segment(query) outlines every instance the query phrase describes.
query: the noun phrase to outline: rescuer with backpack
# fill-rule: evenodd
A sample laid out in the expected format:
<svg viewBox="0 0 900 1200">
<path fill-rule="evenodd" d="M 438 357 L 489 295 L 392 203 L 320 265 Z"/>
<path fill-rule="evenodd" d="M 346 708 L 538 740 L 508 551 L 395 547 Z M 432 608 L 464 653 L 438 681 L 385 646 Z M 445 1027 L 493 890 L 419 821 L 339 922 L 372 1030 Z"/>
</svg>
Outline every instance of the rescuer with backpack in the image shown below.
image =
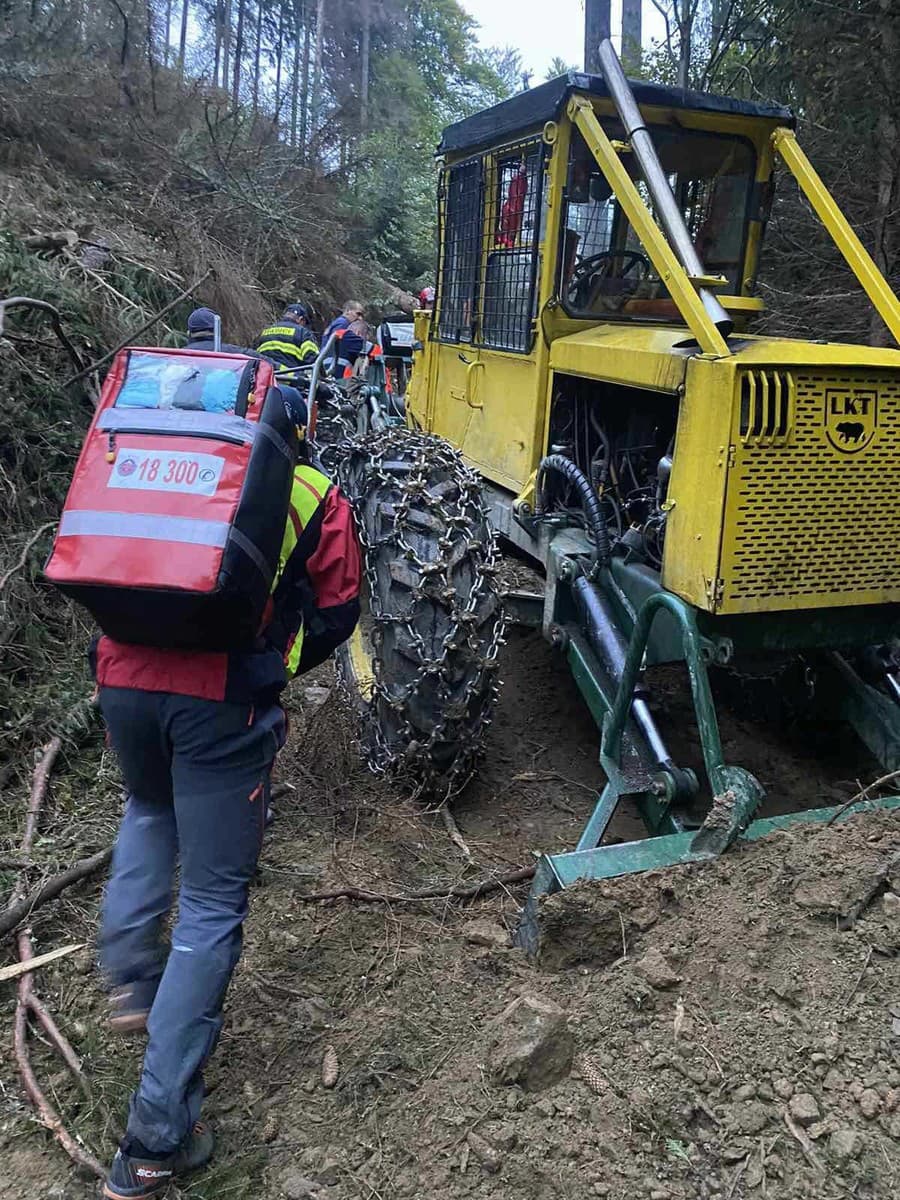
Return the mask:
<svg viewBox="0 0 900 1200">
<path fill-rule="evenodd" d="M 75 472 L 46 573 L 63 591 L 89 608 L 104 631 L 90 651 L 101 707 L 128 793 L 103 907 L 99 955 L 113 990 L 112 1025 L 120 1031 L 148 1030 L 148 1042 L 139 1084 L 132 1097 L 126 1130 L 102 1192 L 110 1200 L 137 1200 L 163 1191 L 175 1175 L 205 1165 L 213 1152 L 212 1134 L 198 1121 L 203 1094 L 202 1070 L 220 1034 L 224 996 L 241 949 L 242 928 L 264 828 L 270 771 L 287 731 L 279 696 L 288 679 L 321 663 L 352 631 L 359 617 L 360 555 L 349 504 L 328 478 L 309 465 L 305 453 L 306 406 L 295 389 L 276 386 L 269 362 L 182 351 L 121 351 L 109 372 Z M 226 413 L 163 404 L 151 383 L 184 371 L 233 371 L 233 405 Z M 177 916 L 168 954 L 160 942 L 172 896 L 176 859 L 181 871 Z"/>
</svg>

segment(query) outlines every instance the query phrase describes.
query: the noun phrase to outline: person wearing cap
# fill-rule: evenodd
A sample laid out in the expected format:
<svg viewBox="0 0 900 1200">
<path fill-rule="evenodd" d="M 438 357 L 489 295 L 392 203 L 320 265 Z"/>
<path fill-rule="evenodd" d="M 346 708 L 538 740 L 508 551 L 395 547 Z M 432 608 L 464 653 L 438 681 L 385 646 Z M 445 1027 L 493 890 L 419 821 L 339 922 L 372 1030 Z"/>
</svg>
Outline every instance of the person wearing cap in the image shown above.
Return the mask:
<svg viewBox="0 0 900 1200">
<path fill-rule="evenodd" d="M 210 351 L 215 350 L 215 327 L 216 319 L 221 320 L 218 314 L 208 307 L 201 307 L 194 310 L 188 318 L 187 327 L 188 342 L 184 348 L 189 350 Z M 255 353 L 243 347 L 222 342 L 218 348 L 223 353 L 252 354 Z"/>
<path fill-rule="evenodd" d="M 256 352 L 275 364 L 277 368 L 292 369 L 310 364 L 319 355 L 319 347 L 314 334 L 309 325 L 309 314 L 306 306 L 300 302 L 290 304 L 284 309 L 279 323 L 268 326 L 260 333 L 256 346 Z"/>
</svg>

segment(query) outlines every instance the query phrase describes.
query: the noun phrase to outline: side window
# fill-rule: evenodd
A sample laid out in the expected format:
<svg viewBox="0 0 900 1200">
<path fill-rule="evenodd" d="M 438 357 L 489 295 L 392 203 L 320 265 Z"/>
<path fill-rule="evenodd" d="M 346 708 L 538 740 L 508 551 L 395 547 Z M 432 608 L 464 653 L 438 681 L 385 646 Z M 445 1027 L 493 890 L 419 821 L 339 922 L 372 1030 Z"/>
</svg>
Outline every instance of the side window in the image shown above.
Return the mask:
<svg viewBox="0 0 900 1200">
<path fill-rule="evenodd" d="M 542 144 L 538 139 L 503 151 L 494 158 L 486 227 L 491 231 L 485 269 L 481 339 L 483 345 L 513 351 L 528 352 L 531 347 L 537 280 L 540 235 L 543 162 Z"/>
<path fill-rule="evenodd" d="M 443 181 L 441 259 L 439 275 L 437 305 L 438 309 L 437 330 L 439 339 L 454 342 L 469 342 L 473 340 L 477 309 L 479 271 L 481 258 L 482 230 L 483 166 L 480 157 L 455 165 L 445 172 Z"/>
</svg>

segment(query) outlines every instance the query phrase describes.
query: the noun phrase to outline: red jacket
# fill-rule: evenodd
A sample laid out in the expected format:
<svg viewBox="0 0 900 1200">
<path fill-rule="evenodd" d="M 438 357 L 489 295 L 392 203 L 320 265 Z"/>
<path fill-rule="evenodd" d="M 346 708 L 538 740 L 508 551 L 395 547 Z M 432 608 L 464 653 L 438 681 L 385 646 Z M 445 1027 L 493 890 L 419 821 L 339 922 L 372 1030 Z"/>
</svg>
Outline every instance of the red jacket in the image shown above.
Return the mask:
<svg viewBox="0 0 900 1200">
<path fill-rule="evenodd" d="M 104 635 L 93 643 L 89 654 L 95 678 L 100 686 L 167 692 L 210 700 L 257 703 L 274 700 L 292 675 L 308 671 L 326 659 L 351 634 L 359 618 L 361 559 L 352 512 L 346 497 L 320 473 L 302 465 L 295 471 L 294 492 L 284 537 L 282 567 L 272 593 L 267 622 L 255 652 L 191 652 L 120 643 Z"/>
</svg>

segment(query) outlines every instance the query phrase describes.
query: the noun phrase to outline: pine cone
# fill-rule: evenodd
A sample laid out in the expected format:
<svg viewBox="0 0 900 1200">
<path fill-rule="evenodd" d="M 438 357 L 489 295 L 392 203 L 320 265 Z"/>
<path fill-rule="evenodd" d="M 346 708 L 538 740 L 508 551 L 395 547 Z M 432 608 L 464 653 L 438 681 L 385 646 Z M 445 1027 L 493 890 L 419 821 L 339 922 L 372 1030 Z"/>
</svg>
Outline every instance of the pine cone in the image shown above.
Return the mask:
<svg viewBox="0 0 900 1200">
<path fill-rule="evenodd" d="M 582 1077 L 589 1089 L 598 1095 L 603 1093 L 607 1087 L 605 1078 L 596 1061 L 589 1055 L 585 1054 L 579 1059 L 579 1065 Z"/>
<path fill-rule="evenodd" d="M 335 1048 L 329 1045 L 325 1048 L 322 1061 L 321 1078 L 324 1087 L 329 1089 L 334 1087 L 337 1082 L 339 1073 L 339 1066 L 337 1053 Z"/>
</svg>

